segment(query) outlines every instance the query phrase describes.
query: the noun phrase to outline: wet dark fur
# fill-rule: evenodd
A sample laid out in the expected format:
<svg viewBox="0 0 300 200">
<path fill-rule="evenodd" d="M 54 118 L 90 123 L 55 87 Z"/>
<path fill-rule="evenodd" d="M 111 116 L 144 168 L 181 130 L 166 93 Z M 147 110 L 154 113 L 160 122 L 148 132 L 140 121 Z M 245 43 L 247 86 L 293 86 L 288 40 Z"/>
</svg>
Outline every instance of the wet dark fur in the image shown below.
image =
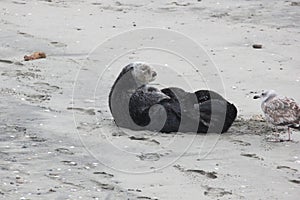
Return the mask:
<svg viewBox="0 0 300 200">
<path fill-rule="evenodd" d="M 109 96 L 109 107 L 115 122 L 118 126 L 128 128 L 135 129 L 137 128 L 135 124 L 131 118 L 129 112 L 129 101 L 131 96 L 139 86 L 132 75 L 133 68 L 134 67 L 130 64 L 123 68 L 123 69 L 117 78 L 112 87 Z"/>
<path fill-rule="evenodd" d="M 161 91 L 170 97 L 170 99 L 164 99 L 159 101 L 155 97 L 155 93 L 147 93 L 143 92 L 139 89 L 134 93 L 130 100 L 130 114 L 134 122 L 140 126 L 144 126 L 145 129 L 158 131 L 167 133 L 172 132 L 190 132 L 205 133 L 210 132 L 223 133 L 227 131 L 232 124 L 236 117 L 237 113 L 236 107 L 228 102 L 220 95 L 212 91 L 204 90 L 200 90 L 194 93 L 189 93 L 179 88 L 166 88 Z M 199 104 L 199 110 L 194 108 L 194 104 Z M 155 111 L 151 111 L 152 108 Z"/>
<path fill-rule="evenodd" d="M 171 97 L 172 97 L 173 102 L 177 102 L 176 106 L 180 105 L 181 110 L 181 119 L 185 120 L 180 128 L 182 132 L 195 132 L 195 124 L 199 126 L 196 129 L 198 133 L 203 133 L 212 132 L 223 133 L 227 131 L 230 127 L 235 119 L 237 115 L 237 109 L 234 105 L 230 103 L 220 95 L 214 91 L 204 90 L 199 90 L 194 93 L 185 92 L 185 91 L 179 88 L 166 88 L 161 91 Z M 199 105 L 199 110 L 195 109 L 194 107 L 195 103 Z"/>
<path fill-rule="evenodd" d="M 140 87 L 131 97 L 129 106 L 130 114 L 133 120 L 137 125 L 145 127 L 145 129 L 150 130 L 164 132 L 168 133 L 171 132 L 177 132 L 180 122 L 180 108 L 178 104 L 171 99 L 167 99 L 159 100 L 159 96 L 158 93 L 152 92 L 142 92 L 144 86 Z"/>
<path fill-rule="evenodd" d="M 170 98 L 160 100 L 158 95 L 154 92 L 147 92 L 143 91 L 143 86 L 138 85 L 131 73 L 133 69 L 133 65 L 127 65 L 122 71 L 116 80 L 109 95 L 109 106 L 116 124 L 121 127 L 129 128 L 135 130 L 147 130 L 158 131 L 167 133 L 172 132 L 193 132 L 202 133 L 213 132 L 222 133 L 227 131 L 235 119 L 237 114 L 237 110 L 235 106 L 225 100 L 222 96 L 215 92 L 207 90 L 200 90 L 193 93 L 186 92 L 179 88 L 166 88 L 160 91 L 170 97 Z M 199 104 L 199 110 L 193 106 Z"/>
</svg>

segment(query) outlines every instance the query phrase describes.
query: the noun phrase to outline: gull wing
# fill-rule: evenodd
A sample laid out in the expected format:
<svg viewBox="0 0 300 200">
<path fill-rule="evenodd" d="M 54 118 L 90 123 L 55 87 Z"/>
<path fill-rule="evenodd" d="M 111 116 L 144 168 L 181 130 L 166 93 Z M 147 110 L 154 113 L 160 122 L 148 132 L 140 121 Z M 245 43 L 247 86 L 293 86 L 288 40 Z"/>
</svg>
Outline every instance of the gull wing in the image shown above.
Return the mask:
<svg viewBox="0 0 300 200">
<path fill-rule="evenodd" d="M 263 110 L 267 120 L 268 121 L 275 125 L 291 125 L 297 123 L 299 123 L 300 117 L 300 108 L 296 101 L 294 99 L 285 97 L 283 98 L 276 98 L 270 101 L 263 104 L 262 107 Z"/>
</svg>

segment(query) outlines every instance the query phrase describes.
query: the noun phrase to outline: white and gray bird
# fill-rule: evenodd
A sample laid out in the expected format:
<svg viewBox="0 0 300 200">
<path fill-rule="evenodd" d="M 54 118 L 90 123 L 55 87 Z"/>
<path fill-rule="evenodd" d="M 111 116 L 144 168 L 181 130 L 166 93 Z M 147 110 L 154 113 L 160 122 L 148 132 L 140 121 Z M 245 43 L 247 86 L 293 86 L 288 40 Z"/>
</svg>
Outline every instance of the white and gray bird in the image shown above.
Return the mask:
<svg viewBox="0 0 300 200">
<path fill-rule="evenodd" d="M 260 98 L 262 102 L 261 105 L 262 110 L 264 113 L 267 122 L 268 122 L 276 126 L 287 126 L 288 128 L 288 141 L 291 140 L 290 133 L 290 128 L 295 128 L 299 129 L 300 125 L 300 107 L 294 99 L 286 97 L 282 97 L 278 96 L 276 92 L 274 90 L 270 90 L 264 92 L 259 95 L 256 95 L 252 98 L 256 99 Z"/>
</svg>

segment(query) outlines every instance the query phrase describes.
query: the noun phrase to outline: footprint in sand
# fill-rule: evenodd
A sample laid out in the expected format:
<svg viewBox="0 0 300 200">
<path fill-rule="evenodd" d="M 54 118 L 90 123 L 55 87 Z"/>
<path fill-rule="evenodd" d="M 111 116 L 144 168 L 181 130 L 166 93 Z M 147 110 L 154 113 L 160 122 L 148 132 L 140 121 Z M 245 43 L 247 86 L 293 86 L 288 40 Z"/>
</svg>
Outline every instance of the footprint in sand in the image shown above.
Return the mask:
<svg viewBox="0 0 300 200">
<path fill-rule="evenodd" d="M 239 154 L 242 156 L 253 158 L 260 160 L 264 161 L 262 160 L 265 160 L 261 157 L 260 157 L 253 153 L 243 153 Z"/>
<path fill-rule="evenodd" d="M 215 198 L 222 197 L 226 195 L 232 195 L 232 192 L 228 191 L 224 190 L 226 189 L 220 188 L 215 188 L 207 186 L 205 186 L 206 191 L 204 191 L 204 195 Z"/>
<path fill-rule="evenodd" d="M 32 88 L 38 92 L 47 93 L 55 92 L 56 91 L 60 89 L 60 87 L 53 85 L 48 84 L 50 83 L 42 82 L 35 82 L 32 87 Z"/>
<path fill-rule="evenodd" d="M 30 137 L 29 135 L 30 140 L 32 140 L 34 142 L 44 142 L 48 141 L 44 138 L 39 137 L 35 135 L 31 135 Z"/>
<path fill-rule="evenodd" d="M 102 172 L 96 171 L 94 172 L 93 173 L 93 174 L 98 175 L 103 178 L 110 178 L 115 177 L 113 176 L 115 175 L 104 172 L 100 171 Z"/>
<path fill-rule="evenodd" d="M 231 142 L 235 143 L 233 144 L 238 144 L 242 146 L 249 146 L 252 144 L 241 140 L 232 140 Z"/>
<path fill-rule="evenodd" d="M 72 110 L 81 112 L 85 114 L 92 115 L 96 115 L 96 113 L 94 109 L 92 108 L 88 109 L 80 108 L 72 107 L 68 107 L 67 110 Z"/>
<path fill-rule="evenodd" d="M 277 166 L 276 169 L 285 170 L 286 170 L 293 173 L 297 172 L 299 170 L 286 166 Z"/>
<path fill-rule="evenodd" d="M 110 184 L 104 183 L 102 183 L 96 180 L 89 180 L 92 182 L 96 183 L 97 186 L 104 190 L 115 190 L 115 186 Z"/>
<path fill-rule="evenodd" d="M 188 169 L 184 171 L 188 172 L 197 173 L 205 176 L 212 179 L 216 179 L 217 177 L 217 173 L 213 171 L 212 172 L 208 172 L 203 170 L 195 169 Z"/>
<path fill-rule="evenodd" d="M 41 79 L 42 77 L 42 76 L 36 73 L 28 71 L 16 70 L 14 71 L 5 71 L 0 74 L 3 76 L 5 76 L 13 78 L 17 78 L 18 82 L 19 81 L 22 79 L 32 80 L 33 79 Z"/>
<path fill-rule="evenodd" d="M 51 98 L 51 96 L 46 94 L 24 94 L 26 98 L 25 99 L 25 100 L 30 102 L 33 103 L 40 103 L 44 101 L 49 101 Z"/>
<path fill-rule="evenodd" d="M 300 184 L 300 179 L 297 180 L 295 179 L 291 180 L 288 181 L 296 184 Z"/>
<path fill-rule="evenodd" d="M 65 161 L 60 161 L 64 164 L 70 166 L 77 166 L 77 163 L 73 161 L 67 160 L 63 160 Z"/>
<path fill-rule="evenodd" d="M 67 45 L 63 43 L 54 41 L 50 42 L 50 44 L 56 47 L 67 47 Z"/>
<path fill-rule="evenodd" d="M 0 135 L 0 142 L 12 141 L 15 140 L 19 138 L 23 138 L 23 137 L 26 132 L 26 128 L 24 127 L 16 126 L 12 125 L 3 125 L 5 126 L 0 126 L 0 130 L 1 134 Z"/>
<path fill-rule="evenodd" d="M 161 155 L 156 153 L 142 153 L 141 155 L 137 155 L 138 158 L 140 158 L 140 160 L 145 161 L 158 161 L 160 159 Z"/>
<path fill-rule="evenodd" d="M 202 175 L 208 177 L 206 178 L 214 179 L 218 178 L 217 176 L 217 172 L 214 171 L 210 172 L 200 169 L 186 169 L 183 167 L 179 165 L 174 165 L 173 167 L 177 169 L 182 172 L 187 173 L 194 173 Z"/>
<path fill-rule="evenodd" d="M 55 151 L 62 154 L 73 155 L 74 153 L 68 149 L 66 148 L 59 148 L 55 149 Z"/>
</svg>

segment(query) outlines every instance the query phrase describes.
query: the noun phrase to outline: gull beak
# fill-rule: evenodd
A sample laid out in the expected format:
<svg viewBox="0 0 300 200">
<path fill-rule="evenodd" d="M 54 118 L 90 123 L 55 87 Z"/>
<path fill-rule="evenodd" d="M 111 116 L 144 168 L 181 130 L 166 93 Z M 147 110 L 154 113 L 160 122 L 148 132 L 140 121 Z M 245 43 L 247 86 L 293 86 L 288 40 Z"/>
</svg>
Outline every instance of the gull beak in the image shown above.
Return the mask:
<svg viewBox="0 0 300 200">
<path fill-rule="evenodd" d="M 153 71 L 152 76 L 152 77 L 156 77 L 157 76 L 157 72 Z"/>
<path fill-rule="evenodd" d="M 255 99 L 261 98 L 260 97 L 260 95 L 256 95 L 252 98 Z"/>
</svg>

